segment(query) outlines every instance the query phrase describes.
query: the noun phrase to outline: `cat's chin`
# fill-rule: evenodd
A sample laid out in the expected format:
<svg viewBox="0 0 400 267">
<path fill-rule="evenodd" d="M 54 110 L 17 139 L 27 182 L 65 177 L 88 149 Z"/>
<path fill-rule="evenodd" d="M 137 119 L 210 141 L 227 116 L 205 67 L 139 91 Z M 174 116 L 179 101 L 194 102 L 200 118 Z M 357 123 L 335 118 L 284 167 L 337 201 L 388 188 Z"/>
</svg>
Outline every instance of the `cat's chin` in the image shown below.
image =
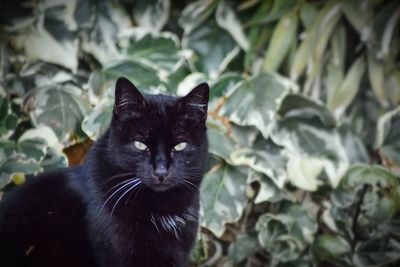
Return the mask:
<svg viewBox="0 0 400 267">
<path fill-rule="evenodd" d="M 161 183 L 159 184 L 154 184 L 150 186 L 151 189 L 156 192 L 165 192 L 170 190 L 174 187 L 170 184 Z"/>
</svg>

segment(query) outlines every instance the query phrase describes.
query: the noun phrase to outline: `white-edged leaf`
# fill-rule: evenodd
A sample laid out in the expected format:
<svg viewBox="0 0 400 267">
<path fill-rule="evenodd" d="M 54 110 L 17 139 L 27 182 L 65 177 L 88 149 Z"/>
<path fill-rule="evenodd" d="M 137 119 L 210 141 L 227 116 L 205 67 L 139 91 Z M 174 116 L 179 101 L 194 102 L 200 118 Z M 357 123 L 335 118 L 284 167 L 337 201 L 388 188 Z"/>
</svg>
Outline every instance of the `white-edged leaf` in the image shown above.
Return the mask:
<svg viewBox="0 0 400 267">
<path fill-rule="evenodd" d="M 220 27 L 224 29 L 229 32 L 232 37 L 239 45 L 244 51 L 247 51 L 249 47 L 249 43 L 245 34 L 242 27 L 241 23 L 238 18 L 233 8 L 225 1 L 220 1 L 217 8 L 215 16 L 216 16 L 216 21 Z"/>
<path fill-rule="evenodd" d="M 207 173 L 202 182 L 201 191 L 201 219 L 201 225 L 212 231 L 216 236 L 221 237 L 225 230 L 225 223 L 231 223 L 237 221 L 242 215 L 246 202 L 246 189 L 247 185 L 246 181 L 247 177 L 246 172 L 236 167 L 233 167 L 226 164 L 217 170 Z"/>
<path fill-rule="evenodd" d="M 244 80 L 236 85 L 227 96 L 227 100 L 221 111 L 222 115 L 226 116 L 233 122 L 239 125 L 246 126 L 254 126 L 259 129 L 265 138 L 268 138 L 272 125 L 271 123 L 274 118 L 275 112 L 279 104 L 284 96 L 291 91 L 296 91 L 297 87 L 290 81 L 278 75 L 266 73 L 257 76 L 248 80 Z"/>
</svg>

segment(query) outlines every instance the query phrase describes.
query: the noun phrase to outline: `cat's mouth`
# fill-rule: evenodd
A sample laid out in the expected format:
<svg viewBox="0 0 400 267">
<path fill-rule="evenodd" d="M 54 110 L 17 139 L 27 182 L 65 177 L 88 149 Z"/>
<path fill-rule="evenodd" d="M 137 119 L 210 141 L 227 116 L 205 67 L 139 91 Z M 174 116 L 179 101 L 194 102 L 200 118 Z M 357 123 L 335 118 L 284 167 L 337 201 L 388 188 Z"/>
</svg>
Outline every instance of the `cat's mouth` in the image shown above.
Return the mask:
<svg viewBox="0 0 400 267">
<path fill-rule="evenodd" d="M 167 183 L 155 183 L 150 186 L 153 190 L 159 192 L 163 192 L 167 191 L 173 187 L 171 184 Z"/>
</svg>

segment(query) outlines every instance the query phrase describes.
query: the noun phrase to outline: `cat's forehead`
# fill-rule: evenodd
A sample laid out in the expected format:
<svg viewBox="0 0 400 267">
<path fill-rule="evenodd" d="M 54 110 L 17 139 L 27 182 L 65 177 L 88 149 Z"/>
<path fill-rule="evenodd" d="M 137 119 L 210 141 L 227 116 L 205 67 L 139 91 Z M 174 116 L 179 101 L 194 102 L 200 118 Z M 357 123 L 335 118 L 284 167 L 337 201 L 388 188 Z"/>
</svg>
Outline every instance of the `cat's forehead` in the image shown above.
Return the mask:
<svg viewBox="0 0 400 267">
<path fill-rule="evenodd" d="M 140 131 L 141 135 L 145 138 L 159 137 L 162 136 L 169 137 L 173 136 L 178 137 L 185 133 L 184 125 L 180 122 L 177 113 L 176 106 L 178 98 L 170 96 L 162 95 L 145 95 L 146 105 L 147 105 L 146 112 L 141 123 L 137 123 L 135 128 Z"/>
</svg>

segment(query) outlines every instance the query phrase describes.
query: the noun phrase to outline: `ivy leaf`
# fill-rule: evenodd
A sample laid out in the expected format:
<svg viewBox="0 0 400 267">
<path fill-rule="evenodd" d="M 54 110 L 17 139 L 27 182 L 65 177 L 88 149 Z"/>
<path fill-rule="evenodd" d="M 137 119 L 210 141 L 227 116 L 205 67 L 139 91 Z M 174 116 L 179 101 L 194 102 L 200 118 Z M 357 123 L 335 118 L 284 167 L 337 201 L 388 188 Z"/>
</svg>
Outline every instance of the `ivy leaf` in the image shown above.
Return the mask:
<svg viewBox="0 0 400 267">
<path fill-rule="evenodd" d="M 42 125 L 46 125 L 53 129 L 60 141 L 65 142 L 73 138 L 83 138 L 84 136 L 81 127 L 81 122 L 86 114 L 88 113 L 88 104 L 82 97 L 82 91 L 75 87 L 70 85 L 56 85 L 38 88 L 30 93 L 25 100 L 25 109 L 29 111 L 30 118 L 35 126 L 39 127 Z"/>
<path fill-rule="evenodd" d="M 235 242 L 234 242 L 229 246 L 228 253 L 229 257 L 233 260 L 234 263 L 239 263 L 246 259 L 248 257 L 255 253 L 256 251 L 260 249 L 260 245 L 257 239 L 257 234 L 255 233 L 242 233 L 235 237 L 236 238 Z"/>
<path fill-rule="evenodd" d="M 349 243 L 343 238 L 339 236 L 332 235 L 328 235 L 324 234 L 324 235 L 317 236 L 315 241 L 312 246 L 312 252 L 317 259 L 322 260 L 334 259 L 341 256 L 351 252 L 351 247 Z"/>
<path fill-rule="evenodd" d="M 7 137 L 11 135 L 14 131 L 17 125 L 17 121 L 18 119 L 12 112 L 10 104 L 8 100 L 0 95 L 0 137 Z"/>
<path fill-rule="evenodd" d="M 46 142 L 42 139 L 33 139 L 31 140 L 26 140 L 18 142 L 11 141 L 5 140 L 0 140 L 0 188 L 2 188 L 10 182 L 11 178 L 14 173 L 18 173 L 31 174 L 36 173 L 42 170 L 40 163 L 46 155 L 46 150 L 47 146 Z"/>
<path fill-rule="evenodd" d="M 254 144 L 251 148 L 240 148 L 235 150 L 231 152 L 230 156 L 231 162 L 235 165 L 244 165 L 249 167 L 256 171 L 263 173 L 272 179 L 276 185 L 280 188 L 282 188 L 287 179 L 285 168 L 285 163 L 287 162 L 287 158 L 281 153 L 281 149 L 277 146 L 270 140 L 266 140 L 262 138 L 258 138 Z"/>
<path fill-rule="evenodd" d="M 163 70 L 167 72 L 171 72 L 183 64 L 184 60 L 190 56 L 190 51 L 180 49 L 180 43 L 178 37 L 172 33 L 169 32 L 156 35 L 149 34 L 139 37 L 130 36 L 128 44 L 123 48 L 122 52 L 125 56 L 125 57 L 135 61 L 140 61 L 145 62 L 157 69 Z"/>
<path fill-rule="evenodd" d="M 221 110 L 221 114 L 227 117 L 233 122 L 242 126 L 254 126 L 259 129 L 265 138 L 268 138 L 270 134 L 272 126 L 272 121 L 279 104 L 287 93 L 291 90 L 296 90 L 296 86 L 289 81 L 282 77 L 274 74 L 261 74 L 253 78 L 238 83 L 227 96 L 227 101 Z"/>
<path fill-rule="evenodd" d="M 225 224 L 237 221 L 242 215 L 246 202 L 246 189 L 247 185 L 246 181 L 247 175 L 242 169 L 225 164 L 217 170 L 209 172 L 203 179 L 201 189 L 201 194 L 200 196 L 202 200 L 201 207 L 201 225 L 212 231 L 216 236 L 221 237 L 225 230 Z"/>
<path fill-rule="evenodd" d="M 170 0 L 153 0 L 149 1 L 135 1 L 133 9 L 133 15 L 134 19 L 140 28 L 144 29 L 149 32 L 156 33 L 160 32 L 167 22 L 168 21 L 171 3 Z"/>
<path fill-rule="evenodd" d="M 143 87 L 147 89 L 151 88 L 155 88 L 159 86 L 161 82 L 157 74 L 157 70 L 145 63 L 126 59 L 114 61 L 104 66 L 103 71 L 102 71 L 106 79 L 115 80 L 121 77 L 125 77 L 138 87 Z"/>
<path fill-rule="evenodd" d="M 210 20 L 188 33 L 185 31 L 182 41 L 182 47 L 193 50 L 195 54 L 191 62 L 195 70 L 206 73 L 211 77 L 218 77 L 218 76 L 236 56 L 239 52 L 235 42 L 228 32 L 219 27 L 215 22 Z"/>
<path fill-rule="evenodd" d="M 302 96 L 293 95 L 289 95 L 283 100 L 278 112 L 281 118 L 276 121 L 270 138 L 277 144 L 284 147 L 289 154 L 295 155 L 302 157 L 312 158 L 323 164 L 324 168 L 324 172 L 328 177 L 330 183 L 333 187 L 337 187 L 342 177 L 345 173 L 349 165 L 345 149 L 344 149 L 338 132 L 334 127 L 334 119 L 328 110 L 323 106 L 310 99 L 306 99 Z M 314 175 L 318 173 L 317 169 L 313 171 Z M 308 189 L 315 189 L 315 184 Z M 295 173 L 292 178 L 295 179 Z M 296 163 L 296 160 L 291 162 Z"/>
<path fill-rule="evenodd" d="M 382 238 L 367 240 L 363 242 L 357 246 L 356 251 L 353 257 L 353 261 L 356 266 L 370 267 L 375 266 L 386 266 L 391 263 L 393 263 L 400 259 L 400 243 L 393 239 L 386 240 Z"/>
<path fill-rule="evenodd" d="M 385 114 L 379 119 L 378 124 L 376 137 L 375 144 L 375 148 L 379 150 L 384 159 L 388 164 L 390 166 L 394 165 L 395 166 L 400 167 L 400 108 L 398 108 Z"/>
<path fill-rule="evenodd" d="M 256 226 L 256 230 L 259 231 L 258 238 L 260 243 L 271 255 L 274 262 L 284 262 L 293 260 L 299 257 L 301 252 L 305 249 L 308 244 L 313 242 L 313 235 L 317 230 L 317 224 L 309 217 L 304 209 L 296 205 L 292 205 L 287 211 L 279 214 L 265 214 L 259 217 Z"/>
</svg>

